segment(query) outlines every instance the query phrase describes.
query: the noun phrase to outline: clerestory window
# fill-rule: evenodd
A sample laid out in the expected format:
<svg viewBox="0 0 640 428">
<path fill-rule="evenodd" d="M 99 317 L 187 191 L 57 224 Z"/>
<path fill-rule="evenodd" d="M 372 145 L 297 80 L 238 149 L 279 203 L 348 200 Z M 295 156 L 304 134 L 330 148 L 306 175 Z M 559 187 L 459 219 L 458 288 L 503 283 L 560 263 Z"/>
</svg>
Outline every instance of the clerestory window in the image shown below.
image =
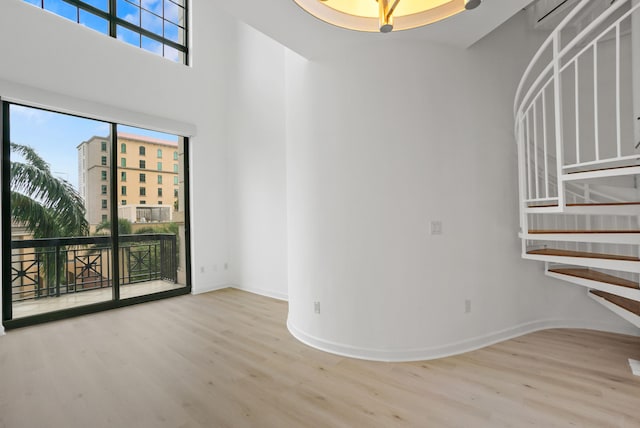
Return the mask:
<svg viewBox="0 0 640 428">
<path fill-rule="evenodd" d="M 23 0 L 26 2 L 56 14 L 87 27 L 176 62 L 187 64 L 188 59 L 187 34 L 187 0 Z"/>
</svg>

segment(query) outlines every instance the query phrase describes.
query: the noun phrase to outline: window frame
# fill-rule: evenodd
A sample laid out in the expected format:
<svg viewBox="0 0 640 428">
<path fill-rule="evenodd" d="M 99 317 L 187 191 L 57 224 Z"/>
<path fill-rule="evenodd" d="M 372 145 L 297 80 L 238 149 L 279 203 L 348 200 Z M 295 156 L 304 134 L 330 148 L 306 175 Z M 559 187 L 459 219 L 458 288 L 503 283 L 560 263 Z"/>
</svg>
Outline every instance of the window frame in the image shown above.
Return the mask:
<svg viewBox="0 0 640 428">
<path fill-rule="evenodd" d="M 183 57 L 182 63 L 189 66 L 189 48 L 188 44 L 190 35 L 189 24 L 190 26 L 189 13 L 189 0 L 184 0 L 184 6 L 173 0 L 167 0 L 172 4 L 184 10 L 184 26 L 180 26 L 178 23 L 168 20 L 164 12 L 165 11 L 164 0 L 162 0 L 162 16 L 158 15 L 154 12 L 130 2 L 131 6 L 139 8 L 140 14 L 143 10 L 159 18 L 163 21 L 163 34 L 165 33 L 164 26 L 165 21 L 170 24 L 182 29 L 184 33 L 184 45 L 163 36 L 155 33 L 142 27 L 142 25 L 137 25 L 117 16 L 117 0 L 108 0 L 108 10 L 105 11 L 81 0 L 62 0 L 66 3 L 77 8 L 76 18 L 75 22 L 80 25 L 80 10 L 84 11 L 107 21 L 108 27 L 108 33 L 106 34 L 94 29 L 93 30 L 119 40 L 117 34 L 118 26 L 138 34 L 140 41 L 138 45 L 139 48 L 148 52 L 151 51 L 142 48 L 142 37 L 146 37 L 154 41 L 159 43 L 163 46 L 162 53 L 157 55 L 179 64 L 181 61 L 174 61 L 165 56 L 165 46 L 169 47 L 178 51 Z M 40 0 L 39 5 L 31 2 L 24 2 L 41 9 L 49 11 L 45 7 L 44 0 Z M 120 41 L 134 46 L 136 46 L 123 40 Z M 56 14 L 55 10 L 50 12 Z"/>
<path fill-rule="evenodd" d="M 2 300 L 1 298 L 2 312 L 1 323 L 6 330 L 39 324 L 112 309 L 188 294 L 192 292 L 192 274 L 191 235 L 190 185 L 188 178 L 184 183 L 184 229 L 181 236 L 184 241 L 184 265 L 185 276 L 184 287 L 132 297 L 120 297 L 120 278 L 117 273 L 121 262 L 118 251 L 114 251 L 111 259 L 113 276 L 112 291 L 112 299 L 88 305 L 76 306 L 17 318 L 13 317 L 12 299 L 4 297 L 11 296 L 11 274 L 12 270 L 11 255 L 11 247 L 10 184 L 10 105 L 17 105 L 82 118 L 102 121 L 109 124 L 112 137 L 109 150 L 113 152 L 117 149 L 118 135 L 118 123 L 99 118 L 92 118 L 78 114 L 68 114 L 52 107 L 44 108 L 32 105 L 10 102 L 0 98 L 0 150 L 3 160 L 0 170 L 0 198 L 2 202 L 2 215 L 0 219 L 2 240 Z M 104 180 L 109 181 L 108 210 L 108 219 L 118 219 L 117 188 L 117 156 L 110 156 L 109 161 L 110 167 L 108 171 L 101 168 L 101 174 L 105 174 Z M 190 138 L 182 135 L 184 159 L 183 167 L 187 178 L 189 177 L 190 166 L 188 162 L 190 150 Z M 119 248 L 119 234 L 116 227 L 111 229 L 110 244 L 112 248 Z M 140 204 L 147 204 L 144 199 Z M 123 199 L 124 205 L 129 202 Z"/>
</svg>

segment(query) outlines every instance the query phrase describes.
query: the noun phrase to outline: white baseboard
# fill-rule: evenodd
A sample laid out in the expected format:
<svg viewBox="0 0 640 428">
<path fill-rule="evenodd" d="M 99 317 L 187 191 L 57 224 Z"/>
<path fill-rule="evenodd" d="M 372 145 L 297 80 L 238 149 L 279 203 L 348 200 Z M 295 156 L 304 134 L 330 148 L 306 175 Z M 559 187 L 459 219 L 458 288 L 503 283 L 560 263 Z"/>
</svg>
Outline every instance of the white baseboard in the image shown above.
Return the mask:
<svg viewBox="0 0 640 428">
<path fill-rule="evenodd" d="M 636 376 L 640 376 L 640 362 L 639 360 L 629 359 L 629 363 L 633 374 Z"/>
<path fill-rule="evenodd" d="M 237 285 L 232 284 L 228 287 L 240 290 L 267 297 L 273 298 L 279 300 L 288 301 L 288 295 L 284 293 L 272 291 L 273 290 L 268 290 L 256 288 L 250 288 L 244 287 Z"/>
<path fill-rule="evenodd" d="M 568 320 L 544 320 L 530 322 L 475 338 L 430 347 L 409 349 L 379 349 L 358 347 L 326 340 L 306 333 L 295 327 L 288 319 L 287 326 L 291 334 L 303 343 L 317 349 L 342 356 L 367 360 L 389 362 L 423 361 L 456 355 L 472 351 L 503 341 L 529 333 L 542 330 L 557 328 L 564 328 L 585 329 L 630 334 L 627 330 L 623 332 L 609 324 L 579 320 L 574 321 Z M 636 335 L 640 336 L 640 331 L 636 331 Z"/>
<path fill-rule="evenodd" d="M 244 287 L 234 284 L 219 284 L 219 285 L 204 287 L 196 289 L 192 289 L 192 294 L 196 295 L 216 291 L 224 289 L 231 288 L 267 297 L 272 298 L 279 300 L 288 301 L 288 297 L 286 294 L 269 290 L 256 288 L 250 288 Z"/>
<path fill-rule="evenodd" d="M 190 294 L 197 295 L 201 294 L 228 288 L 231 286 L 229 284 L 218 284 L 220 285 L 215 285 L 200 287 L 192 287 L 192 293 Z"/>
</svg>

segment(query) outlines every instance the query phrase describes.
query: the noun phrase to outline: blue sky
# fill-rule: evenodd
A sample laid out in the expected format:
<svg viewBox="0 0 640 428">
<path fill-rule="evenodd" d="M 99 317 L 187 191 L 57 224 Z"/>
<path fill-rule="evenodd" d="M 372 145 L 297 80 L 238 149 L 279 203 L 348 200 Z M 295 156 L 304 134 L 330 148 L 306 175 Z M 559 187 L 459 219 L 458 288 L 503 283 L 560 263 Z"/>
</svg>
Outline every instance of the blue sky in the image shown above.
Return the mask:
<svg viewBox="0 0 640 428">
<path fill-rule="evenodd" d="M 49 163 L 55 175 L 68 181 L 77 188 L 78 178 L 78 171 L 77 146 L 93 136 L 109 136 L 110 127 L 108 123 L 26 107 L 11 104 L 10 117 L 10 137 L 12 142 L 31 146 Z M 119 125 L 118 131 L 168 140 L 177 141 L 177 136 L 143 129 Z"/>
</svg>

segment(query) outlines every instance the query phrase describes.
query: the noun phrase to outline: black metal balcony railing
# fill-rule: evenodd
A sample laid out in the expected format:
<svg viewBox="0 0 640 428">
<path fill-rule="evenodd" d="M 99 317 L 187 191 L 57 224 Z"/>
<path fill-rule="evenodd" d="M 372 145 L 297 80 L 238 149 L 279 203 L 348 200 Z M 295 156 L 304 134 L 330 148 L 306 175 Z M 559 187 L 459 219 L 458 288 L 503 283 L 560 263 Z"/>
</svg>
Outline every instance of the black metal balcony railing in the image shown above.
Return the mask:
<svg viewBox="0 0 640 428">
<path fill-rule="evenodd" d="M 112 252 L 110 236 L 93 236 L 12 241 L 12 258 L 11 269 L 12 301 L 16 302 L 47 297 L 58 297 L 62 295 L 110 287 L 113 285 Z M 165 280 L 177 283 L 177 255 L 176 234 L 151 234 L 119 235 L 119 285 L 125 285 L 156 280 Z"/>
</svg>

